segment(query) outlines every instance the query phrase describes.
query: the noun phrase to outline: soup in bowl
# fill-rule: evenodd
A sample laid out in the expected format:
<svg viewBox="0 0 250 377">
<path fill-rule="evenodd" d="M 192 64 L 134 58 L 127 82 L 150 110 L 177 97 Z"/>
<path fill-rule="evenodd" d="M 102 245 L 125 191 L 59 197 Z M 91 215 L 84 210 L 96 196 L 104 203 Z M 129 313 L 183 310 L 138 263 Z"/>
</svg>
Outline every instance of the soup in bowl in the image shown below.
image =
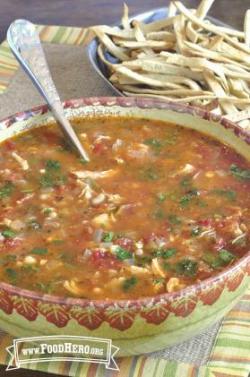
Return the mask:
<svg viewBox="0 0 250 377">
<path fill-rule="evenodd" d="M 250 162 L 249 134 L 227 121 L 198 109 L 149 99 L 105 98 L 92 98 L 65 102 L 65 109 L 80 140 L 90 155 L 90 163 L 85 163 L 68 146 L 45 106 L 13 116 L 1 122 L 0 171 L 0 198 L 2 210 L 0 220 L 0 326 L 15 335 L 50 334 L 88 335 L 111 338 L 120 349 L 120 356 L 152 351 L 185 339 L 197 333 L 224 315 L 244 292 L 249 282 Z"/>
</svg>

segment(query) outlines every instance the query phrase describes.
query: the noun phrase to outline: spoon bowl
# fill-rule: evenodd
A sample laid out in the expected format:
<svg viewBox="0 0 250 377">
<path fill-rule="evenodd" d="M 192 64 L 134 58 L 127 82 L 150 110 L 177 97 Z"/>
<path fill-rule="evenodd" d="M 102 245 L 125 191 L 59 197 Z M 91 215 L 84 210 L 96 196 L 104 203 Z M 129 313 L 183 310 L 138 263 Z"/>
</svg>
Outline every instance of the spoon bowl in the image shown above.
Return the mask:
<svg viewBox="0 0 250 377">
<path fill-rule="evenodd" d="M 34 24 L 26 20 L 21 19 L 19 20 L 15 20 L 9 27 L 7 33 L 7 40 L 13 53 L 25 72 L 43 97 L 47 103 L 62 131 L 66 140 L 80 155 L 87 163 L 89 161 L 89 157 L 80 142 L 71 125 L 65 116 L 63 107 L 59 96 L 51 76 L 40 40 Z"/>
</svg>

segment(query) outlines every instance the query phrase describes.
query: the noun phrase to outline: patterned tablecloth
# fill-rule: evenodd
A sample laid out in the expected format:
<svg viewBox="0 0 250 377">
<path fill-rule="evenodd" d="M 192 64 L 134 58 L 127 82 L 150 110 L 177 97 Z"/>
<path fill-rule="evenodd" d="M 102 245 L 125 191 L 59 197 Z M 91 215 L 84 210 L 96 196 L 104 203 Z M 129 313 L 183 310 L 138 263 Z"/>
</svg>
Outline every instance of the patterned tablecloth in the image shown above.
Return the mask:
<svg viewBox="0 0 250 377">
<path fill-rule="evenodd" d="M 156 377 L 166 376 L 171 377 L 192 377 L 196 376 L 203 377 L 248 377 L 250 370 L 250 288 L 241 300 L 220 323 L 216 324 L 201 334 L 181 344 L 150 354 L 133 357 L 116 359 L 121 372 L 105 370 L 102 365 L 73 362 L 29 363 L 26 368 L 68 376 L 107 377 L 137 377 L 141 376 Z M 92 96 L 108 96 L 113 94 L 111 90 L 93 70 L 89 62 L 83 47 L 89 34 L 85 30 L 80 28 L 53 26 L 39 26 L 40 35 L 43 42 L 46 42 L 45 49 L 51 71 L 57 87 L 62 99 Z M 0 119 L 16 112 L 41 104 L 42 100 L 18 66 L 8 47 L 6 41 L 0 47 Z M 12 337 L 0 331 L 0 364 L 7 364 L 10 359 L 5 349 L 12 344 Z"/>
</svg>

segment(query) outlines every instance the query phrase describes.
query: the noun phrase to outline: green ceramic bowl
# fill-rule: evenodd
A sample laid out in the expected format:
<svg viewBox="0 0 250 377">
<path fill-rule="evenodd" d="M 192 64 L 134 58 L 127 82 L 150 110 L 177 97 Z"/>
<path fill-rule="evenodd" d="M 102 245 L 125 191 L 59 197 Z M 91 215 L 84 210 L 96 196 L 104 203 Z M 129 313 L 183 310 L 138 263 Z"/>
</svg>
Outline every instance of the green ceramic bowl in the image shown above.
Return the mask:
<svg viewBox="0 0 250 377">
<path fill-rule="evenodd" d="M 120 348 L 119 356 L 131 355 L 155 351 L 182 341 L 200 332 L 226 314 L 246 290 L 250 281 L 250 252 L 232 266 L 213 277 L 174 293 L 167 293 L 152 297 L 135 300 L 104 301 L 58 297 L 27 290 L 0 282 L 0 327 L 16 337 L 25 336 L 54 335 L 58 334 L 69 335 L 79 335 L 109 338 L 113 340 L 113 344 Z M 250 134 L 225 119 L 204 111 L 186 106 L 151 99 L 139 98 L 111 98 L 91 98 L 68 101 L 64 103 L 65 111 L 68 117 L 81 116 L 85 117 L 98 116 L 104 117 L 117 116 L 141 117 L 154 120 L 161 120 L 174 123 L 203 132 L 229 144 L 250 161 Z M 48 123 L 52 118 L 47 106 L 41 106 L 28 111 L 19 113 L 0 122 L 0 142 L 24 130 Z"/>
</svg>

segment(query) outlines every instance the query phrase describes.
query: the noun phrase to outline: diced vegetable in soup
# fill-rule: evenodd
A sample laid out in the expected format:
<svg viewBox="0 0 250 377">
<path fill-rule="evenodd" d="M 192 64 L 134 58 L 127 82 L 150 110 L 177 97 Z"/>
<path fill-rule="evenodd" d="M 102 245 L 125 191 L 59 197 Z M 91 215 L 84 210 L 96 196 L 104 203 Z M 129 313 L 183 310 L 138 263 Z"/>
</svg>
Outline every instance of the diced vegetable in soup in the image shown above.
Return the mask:
<svg viewBox="0 0 250 377">
<path fill-rule="evenodd" d="M 235 262 L 249 250 L 250 196 L 250 163 L 227 146 L 196 131 L 157 121 L 124 118 L 92 119 L 73 120 L 76 132 L 91 158 L 89 164 L 82 161 L 66 144 L 58 128 L 53 124 L 35 129 L 3 143 L 0 148 L 0 280 L 25 288 L 52 294 L 95 299 L 117 299 L 136 298 L 176 291 L 214 275 Z"/>
</svg>

